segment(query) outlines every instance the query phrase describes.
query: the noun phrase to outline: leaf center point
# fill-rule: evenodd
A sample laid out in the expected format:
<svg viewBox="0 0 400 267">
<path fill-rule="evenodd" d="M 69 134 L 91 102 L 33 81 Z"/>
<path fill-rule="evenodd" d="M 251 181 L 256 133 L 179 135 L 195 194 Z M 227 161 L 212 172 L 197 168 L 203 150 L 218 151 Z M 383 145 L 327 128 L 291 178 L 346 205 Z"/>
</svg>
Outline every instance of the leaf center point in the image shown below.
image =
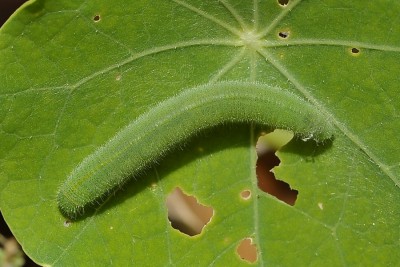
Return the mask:
<svg viewBox="0 0 400 267">
<path fill-rule="evenodd" d="M 243 43 L 243 45 L 252 50 L 258 50 L 262 47 L 263 43 L 258 34 L 252 31 L 244 31 L 240 36 L 240 38 Z"/>
</svg>

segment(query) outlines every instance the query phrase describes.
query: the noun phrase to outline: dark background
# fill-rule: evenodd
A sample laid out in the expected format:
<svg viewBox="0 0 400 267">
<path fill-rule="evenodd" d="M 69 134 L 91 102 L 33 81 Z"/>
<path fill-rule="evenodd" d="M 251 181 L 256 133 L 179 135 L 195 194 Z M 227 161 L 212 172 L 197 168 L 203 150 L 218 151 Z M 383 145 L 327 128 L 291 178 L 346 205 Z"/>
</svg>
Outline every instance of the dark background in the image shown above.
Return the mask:
<svg viewBox="0 0 400 267">
<path fill-rule="evenodd" d="M 4 23 L 13 12 L 27 0 L 1 0 L 0 3 L 0 26 L 4 24 Z"/>
</svg>

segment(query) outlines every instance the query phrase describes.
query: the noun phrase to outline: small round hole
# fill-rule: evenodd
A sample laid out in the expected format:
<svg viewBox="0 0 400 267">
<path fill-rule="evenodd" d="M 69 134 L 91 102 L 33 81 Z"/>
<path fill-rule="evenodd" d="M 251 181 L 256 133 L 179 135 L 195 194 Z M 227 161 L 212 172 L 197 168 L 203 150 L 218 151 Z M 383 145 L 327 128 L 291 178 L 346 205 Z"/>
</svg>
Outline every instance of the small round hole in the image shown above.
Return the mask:
<svg viewBox="0 0 400 267">
<path fill-rule="evenodd" d="M 242 199 L 247 200 L 251 198 L 251 191 L 249 190 L 243 190 L 240 194 L 240 195 Z"/>
<path fill-rule="evenodd" d="M 281 31 L 280 33 L 279 31 L 279 35 L 278 33 L 279 37 L 280 37 L 284 39 L 285 39 L 289 36 L 289 32 L 285 31 Z"/>
<path fill-rule="evenodd" d="M 95 15 L 93 18 L 94 21 L 96 22 L 100 21 L 101 17 L 100 19 L 100 15 Z"/>
<path fill-rule="evenodd" d="M 361 51 L 357 48 L 352 48 L 351 51 L 353 54 L 357 54 Z"/>
<path fill-rule="evenodd" d="M 279 5 L 283 6 L 287 6 L 289 2 L 289 0 L 278 0 Z"/>
</svg>

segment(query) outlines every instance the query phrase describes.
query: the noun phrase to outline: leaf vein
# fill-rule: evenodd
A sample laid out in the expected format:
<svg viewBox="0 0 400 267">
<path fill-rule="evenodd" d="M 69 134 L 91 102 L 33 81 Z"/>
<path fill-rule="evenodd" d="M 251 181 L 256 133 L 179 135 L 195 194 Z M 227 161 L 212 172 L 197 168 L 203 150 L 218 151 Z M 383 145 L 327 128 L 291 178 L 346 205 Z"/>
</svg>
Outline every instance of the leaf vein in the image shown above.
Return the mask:
<svg viewBox="0 0 400 267">
<path fill-rule="evenodd" d="M 354 47 L 375 50 L 390 52 L 400 52 L 400 47 L 394 46 L 374 44 L 355 41 L 338 40 L 324 39 L 301 39 L 297 40 L 290 40 L 282 42 L 283 41 L 266 41 L 264 44 L 265 47 L 277 47 L 300 46 L 324 45 L 328 46 L 335 46 Z"/>
<path fill-rule="evenodd" d="M 270 25 L 269 25 L 259 33 L 260 38 L 261 38 L 267 35 L 270 31 L 274 29 L 276 25 L 284 19 L 286 15 L 292 11 L 301 1 L 302 0 L 293 0 L 295 1 L 291 1 L 291 3 L 283 9 L 283 11 L 272 21 Z"/>
<path fill-rule="evenodd" d="M 204 11 L 187 3 L 183 1 L 177 0 L 170 0 L 172 1 L 179 5 L 184 7 L 193 12 L 213 22 L 223 28 L 238 36 L 242 35 L 241 34 L 236 28 L 232 27 L 227 23 L 218 19 Z"/>
<path fill-rule="evenodd" d="M 382 162 L 380 160 L 361 140 L 343 124 L 339 122 L 327 108 L 317 101 L 312 95 L 284 66 L 279 63 L 279 62 L 274 56 L 264 49 L 259 49 L 258 52 L 265 57 L 268 62 L 269 62 L 286 77 L 290 81 L 292 82 L 299 92 L 303 95 L 312 103 L 322 112 L 326 114 L 327 118 L 339 129 L 340 129 L 343 134 L 348 137 L 351 142 L 352 142 L 364 152 L 378 168 L 394 182 L 397 187 L 400 187 L 400 182 L 394 173 Z"/>
<path fill-rule="evenodd" d="M 248 27 L 243 18 L 237 11 L 234 7 L 224 0 L 219 0 L 222 4 L 229 12 L 235 19 L 238 22 L 242 29 L 247 31 L 248 29 Z"/>
</svg>

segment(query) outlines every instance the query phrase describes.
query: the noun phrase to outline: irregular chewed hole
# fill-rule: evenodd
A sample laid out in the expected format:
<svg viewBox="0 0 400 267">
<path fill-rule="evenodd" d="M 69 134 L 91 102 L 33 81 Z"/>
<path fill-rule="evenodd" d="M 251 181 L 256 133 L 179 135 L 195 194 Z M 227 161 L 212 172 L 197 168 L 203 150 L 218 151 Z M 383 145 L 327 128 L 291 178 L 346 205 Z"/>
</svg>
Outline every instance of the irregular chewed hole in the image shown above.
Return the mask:
<svg viewBox="0 0 400 267">
<path fill-rule="evenodd" d="M 279 5 L 284 6 L 288 5 L 289 1 L 290 0 L 278 0 Z"/>
<path fill-rule="evenodd" d="M 96 22 L 100 21 L 101 17 L 100 19 L 100 15 L 95 15 L 93 18 L 94 21 Z"/>
<path fill-rule="evenodd" d="M 173 228 L 178 230 L 181 232 L 190 236 L 194 236 L 200 234 L 205 226 L 210 222 L 213 215 L 214 211 L 211 207 L 208 207 L 198 203 L 197 199 L 193 196 L 189 196 L 183 193 L 181 189 L 177 187 L 167 196 L 166 203 L 168 211 L 168 218 Z"/>
<path fill-rule="evenodd" d="M 357 54 L 361 51 L 360 50 L 356 48 L 352 48 L 351 51 L 353 54 Z"/>
<path fill-rule="evenodd" d="M 253 263 L 257 261 L 257 250 L 256 246 L 252 243 L 252 239 L 250 238 L 246 238 L 242 240 L 237 248 L 237 253 L 240 257 L 243 260 Z"/>
<path fill-rule="evenodd" d="M 251 198 L 251 191 L 249 190 L 243 190 L 240 194 L 240 195 L 242 199 L 247 200 Z"/>
<path fill-rule="evenodd" d="M 280 162 L 279 158 L 275 154 L 276 150 L 270 148 L 258 153 L 258 157 L 256 165 L 256 172 L 258 180 L 258 187 L 263 191 L 269 194 L 274 196 L 280 200 L 290 205 L 294 205 L 298 195 L 298 191 L 290 188 L 289 184 L 281 180 L 277 180 L 271 170 L 273 167 L 278 166 Z M 258 143 L 263 142 L 263 137 L 260 137 L 257 143 L 258 148 L 263 147 Z"/>
<path fill-rule="evenodd" d="M 282 31 L 278 33 L 279 37 L 284 38 L 282 39 L 286 39 L 289 35 L 289 32 L 287 31 Z"/>
</svg>

